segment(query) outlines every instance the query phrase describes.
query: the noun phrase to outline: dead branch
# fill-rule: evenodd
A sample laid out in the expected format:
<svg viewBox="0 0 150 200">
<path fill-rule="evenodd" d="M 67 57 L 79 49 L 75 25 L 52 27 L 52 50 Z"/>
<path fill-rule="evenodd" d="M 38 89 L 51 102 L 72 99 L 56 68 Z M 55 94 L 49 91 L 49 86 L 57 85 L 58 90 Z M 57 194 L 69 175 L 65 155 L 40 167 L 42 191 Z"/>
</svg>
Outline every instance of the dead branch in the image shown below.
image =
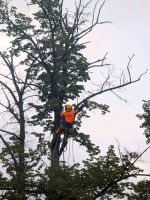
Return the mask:
<svg viewBox="0 0 150 200">
<path fill-rule="evenodd" d="M 105 1 L 103 1 L 103 2 L 99 8 L 98 11 L 96 18 L 95 20 L 95 13 L 96 9 L 98 6 L 99 0 L 95 3 L 95 4 L 92 15 L 91 25 L 87 28 L 83 30 L 79 33 L 74 36 L 78 41 L 92 31 L 94 27 L 98 24 L 110 23 L 112 22 L 107 21 L 99 22 L 100 14 L 103 7 L 105 3 Z"/>
<path fill-rule="evenodd" d="M 148 146 L 144 151 L 139 154 L 137 158 L 133 161 L 132 165 L 134 165 L 139 158 L 141 158 L 144 153 L 149 149 L 150 149 L 150 146 Z"/>
<path fill-rule="evenodd" d="M 127 103 L 127 100 L 122 98 L 122 97 L 113 91 L 111 91 L 115 96 L 126 103 Z"/>
<path fill-rule="evenodd" d="M 125 80 L 126 79 L 120 80 L 120 83 L 118 85 L 114 86 L 113 85 L 108 87 L 109 88 L 104 89 L 104 84 L 105 86 L 108 81 L 110 77 L 109 72 L 107 77 L 106 79 L 102 85 L 100 90 L 97 92 L 93 93 L 85 98 L 80 102 L 78 103 L 77 107 L 79 106 L 86 101 L 89 100 L 94 97 L 103 93 L 111 91 L 111 92 L 118 89 L 123 88 L 131 84 L 133 84 L 141 80 L 141 79 L 147 72 L 147 70 L 138 76 L 136 79 L 132 80 L 131 75 L 130 67 L 129 67 L 134 55 L 130 58 L 129 57 L 129 61 L 127 65 L 127 78 L 129 79 Z M 121 75 L 121 78 L 124 77 L 122 73 Z"/>
</svg>

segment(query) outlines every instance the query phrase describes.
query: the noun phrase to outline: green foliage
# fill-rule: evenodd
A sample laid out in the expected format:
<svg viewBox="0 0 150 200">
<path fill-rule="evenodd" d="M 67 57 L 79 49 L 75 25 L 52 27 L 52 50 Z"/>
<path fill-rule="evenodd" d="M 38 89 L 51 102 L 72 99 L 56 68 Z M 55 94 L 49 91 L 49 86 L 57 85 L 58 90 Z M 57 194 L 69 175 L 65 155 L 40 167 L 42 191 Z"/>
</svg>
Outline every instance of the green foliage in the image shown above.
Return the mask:
<svg viewBox="0 0 150 200">
<path fill-rule="evenodd" d="M 136 184 L 132 184 L 133 186 L 133 191 L 135 192 L 133 192 L 129 195 L 128 200 L 146 200 L 150 199 L 150 181 L 148 180 L 142 180 L 144 181 L 140 181 Z"/>
<path fill-rule="evenodd" d="M 84 89 L 84 82 L 89 81 L 88 68 L 88 62 L 81 52 L 86 46 L 78 42 L 77 31 L 79 28 L 72 21 L 72 16 L 66 18 L 66 15 L 62 7 L 60 2 L 48 1 L 31 1 L 31 4 L 39 6 L 38 11 L 34 15 L 34 19 L 28 17 L 21 13 L 17 13 L 17 8 L 12 7 L 8 13 L 1 12 L 2 23 L 6 23 L 5 31 L 8 36 L 13 36 L 13 40 L 11 41 L 13 52 L 16 56 L 20 56 L 23 52 L 25 59 L 19 63 L 30 67 L 30 77 L 33 81 L 38 89 L 39 98 L 41 99 L 40 106 L 33 104 L 31 105 L 37 110 L 38 114 L 34 116 L 40 122 L 49 117 L 49 114 L 55 110 L 61 110 L 63 103 L 80 95 L 80 94 Z M 49 126 L 49 122 L 42 124 L 42 126 Z M 0 10 L 5 11 L 5 5 Z M 36 26 L 36 28 L 34 24 L 40 24 Z"/>
<path fill-rule="evenodd" d="M 89 158 L 84 161 L 82 165 L 76 164 L 70 167 L 65 165 L 63 162 L 59 167 L 54 170 L 51 168 L 47 169 L 46 173 L 50 179 L 50 187 L 53 191 L 54 187 L 57 192 L 54 196 L 57 199 L 61 198 L 62 199 L 95 199 L 99 197 L 102 199 L 113 199 L 111 198 L 119 199 L 123 198 L 127 196 L 126 189 L 130 189 L 132 184 L 130 181 L 123 181 L 124 177 L 128 177 L 131 174 L 137 173 L 142 170 L 135 166 L 131 163 L 139 156 L 135 153 L 126 153 L 120 158 L 116 155 L 114 147 L 110 146 L 105 156 L 96 153 L 91 155 Z M 129 163 L 127 168 L 126 163 Z"/>
<path fill-rule="evenodd" d="M 83 133 L 79 132 L 75 129 L 74 128 L 72 135 L 73 139 L 81 145 L 79 146 L 83 146 L 86 147 L 87 151 L 90 155 L 94 155 L 93 154 L 95 155 L 99 153 L 100 152 L 99 147 L 92 143 L 90 139 L 90 136 L 86 134 L 86 135 Z"/>
<path fill-rule="evenodd" d="M 90 101 L 89 108 L 89 110 L 97 109 L 101 111 L 102 115 L 106 114 L 107 112 L 111 112 L 109 110 L 109 106 L 105 104 L 100 104 L 96 102 L 92 101 Z"/>
<path fill-rule="evenodd" d="M 139 127 L 144 128 L 144 134 L 147 140 L 147 143 L 150 143 L 150 101 L 148 100 L 149 101 L 145 101 L 143 105 L 143 109 L 144 113 L 142 114 L 138 114 L 137 116 L 139 119 L 144 121 L 141 125 L 141 126 Z"/>
<path fill-rule="evenodd" d="M 47 167 L 45 162 L 41 158 L 46 154 L 47 150 L 47 147 L 46 142 L 44 138 L 44 134 L 40 133 L 41 134 L 34 132 L 30 134 L 34 136 L 34 141 L 37 141 L 35 145 L 30 147 L 26 147 L 24 152 L 21 151 L 22 147 L 21 148 L 20 142 L 16 137 L 12 137 L 10 143 L 7 143 L 8 147 L 3 147 L 0 153 L 0 159 L 2 163 L 2 168 L 6 170 L 6 173 L 1 174 L 0 187 L 1 188 L 5 191 L 3 195 L 2 194 L 3 199 L 11 199 L 15 198 L 19 200 L 23 198 L 20 195 L 24 190 L 25 194 L 24 199 L 28 199 L 32 194 L 32 197 L 37 197 L 41 194 L 41 190 L 44 190 L 44 185 L 41 186 L 43 179 L 45 176 L 44 171 L 45 167 Z M 21 152 L 21 156 L 23 159 L 23 163 L 20 163 L 20 150 Z M 44 195 L 43 191 L 41 195 Z"/>
</svg>

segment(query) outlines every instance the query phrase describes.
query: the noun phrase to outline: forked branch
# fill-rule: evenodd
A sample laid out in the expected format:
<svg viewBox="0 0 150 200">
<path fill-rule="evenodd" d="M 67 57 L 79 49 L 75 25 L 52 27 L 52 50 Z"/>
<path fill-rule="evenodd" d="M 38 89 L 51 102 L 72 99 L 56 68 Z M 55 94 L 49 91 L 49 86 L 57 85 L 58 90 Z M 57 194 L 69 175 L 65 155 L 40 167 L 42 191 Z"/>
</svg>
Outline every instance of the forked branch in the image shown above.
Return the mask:
<svg viewBox="0 0 150 200">
<path fill-rule="evenodd" d="M 142 77 L 146 74 L 148 70 L 147 70 L 141 74 L 135 79 L 132 79 L 131 74 L 130 68 L 131 66 L 131 62 L 133 58 L 134 54 L 130 59 L 129 57 L 129 61 L 127 65 L 127 75 L 121 74 L 120 79 L 120 81 L 118 85 L 112 85 L 109 81 L 109 84 L 107 84 L 109 79 L 110 79 L 110 75 L 108 72 L 108 75 L 98 91 L 94 93 L 91 94 L 85 98 L 80 102 L 78 103 L 77 107 L 79 106 L 86 101 L 89 100 L 94 97 L 103 93 L 111 91 L 111 92 L 115 92 L 114 91 L 128 86 L 129 85 L 133 84 L 141 80 Z M 107 87 L 103 87 L 105 86 L 107 85 Z M 120 96 L 119 98 L 121 98 Z"/>
</svg>

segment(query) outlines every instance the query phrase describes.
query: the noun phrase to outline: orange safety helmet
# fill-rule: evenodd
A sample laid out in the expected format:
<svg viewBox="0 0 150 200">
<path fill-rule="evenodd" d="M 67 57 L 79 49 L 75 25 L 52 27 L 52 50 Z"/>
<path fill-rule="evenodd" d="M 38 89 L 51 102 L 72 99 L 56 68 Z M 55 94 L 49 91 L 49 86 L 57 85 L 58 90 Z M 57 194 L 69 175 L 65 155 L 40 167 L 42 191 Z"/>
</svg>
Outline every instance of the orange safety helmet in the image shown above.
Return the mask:
<svg viewBox="0 0 150 200">
<path fill-rule="evenodd" d="M 65 107 L 65 111 L 70 112 L 72 109 L 72 105 L 70 104 L 66 104 Z"/>
</svg>

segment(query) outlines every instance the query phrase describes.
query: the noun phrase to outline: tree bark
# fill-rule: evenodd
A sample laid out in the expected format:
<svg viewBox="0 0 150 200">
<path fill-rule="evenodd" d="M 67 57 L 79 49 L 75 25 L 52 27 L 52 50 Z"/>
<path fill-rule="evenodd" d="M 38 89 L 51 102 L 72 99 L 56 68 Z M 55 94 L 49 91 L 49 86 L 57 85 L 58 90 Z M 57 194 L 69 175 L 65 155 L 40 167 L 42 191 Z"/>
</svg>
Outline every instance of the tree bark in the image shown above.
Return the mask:
<svg viewBox="0 0 150 200">
<path fill-rule="evenodd" d="M 58 167 L 59 165 L 59 156 L 60 140 L 60 135 L 57 135 L 56 137 L 56 130 L 59 128 L 60 124 L 60 113 L 58 110 L 54 112 L 54 127 L 53 131 L 52 135 L 53 133 L 53 139 L 51 140 L 55 142 L 53 150 L 51 152 L 51 167 L 54 168 Z"/>
</svg>

